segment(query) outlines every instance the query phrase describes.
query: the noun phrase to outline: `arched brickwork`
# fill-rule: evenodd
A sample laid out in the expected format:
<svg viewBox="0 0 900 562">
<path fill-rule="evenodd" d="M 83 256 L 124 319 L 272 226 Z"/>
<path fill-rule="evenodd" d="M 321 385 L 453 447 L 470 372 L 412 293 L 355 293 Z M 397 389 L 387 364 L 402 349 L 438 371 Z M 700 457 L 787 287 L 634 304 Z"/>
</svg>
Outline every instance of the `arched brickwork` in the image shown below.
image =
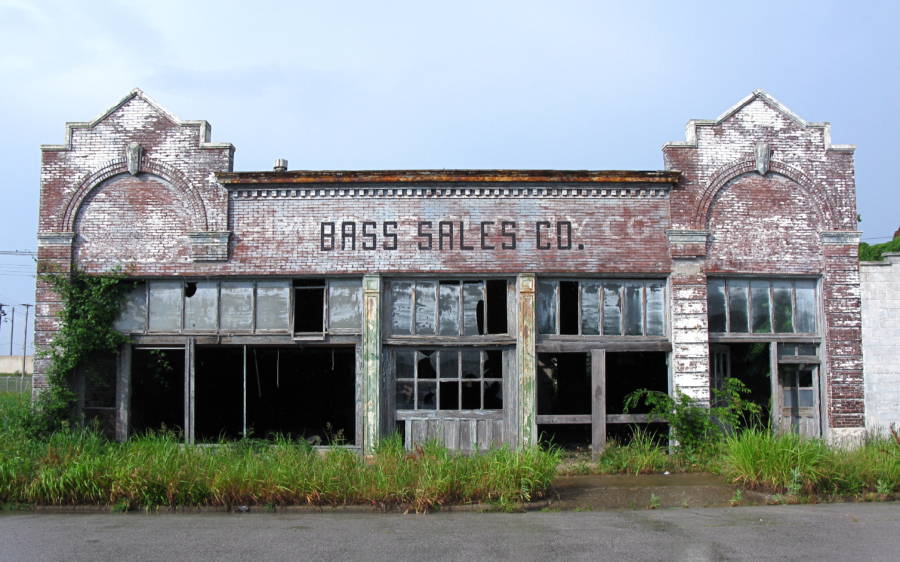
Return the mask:
<svg viewBox="0 0 900 562">
<path fill-rule="evenodd" d="M 157 176 L 173 187 L 184 203 L 191 211 L 191 231 L 205 231 L 209 228 L 205 206 L 202 199 L 184 174 L 169 164 L 145 157 L 141 160 L 140 172 Z M 75 221 L 81 207 L 92 191 L 111 178 L 121 174 L 128 174 L 126 158 L 108 161 L 105 165 L 84 177 L 66 205 L 59 227 L 60 231 L 71 232 L 75 230 Z"/>
</svg>

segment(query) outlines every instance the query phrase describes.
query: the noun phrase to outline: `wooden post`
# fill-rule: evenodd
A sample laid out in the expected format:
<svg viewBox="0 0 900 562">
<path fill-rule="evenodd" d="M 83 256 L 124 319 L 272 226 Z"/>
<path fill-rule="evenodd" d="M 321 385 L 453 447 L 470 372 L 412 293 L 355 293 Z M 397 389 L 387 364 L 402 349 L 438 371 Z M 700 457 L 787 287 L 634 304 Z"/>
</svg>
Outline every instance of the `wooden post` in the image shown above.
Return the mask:
<svg viewBox="0 0 900 562">
<path fill-rule="evenodd" d="M 535 311 L 536 301 L 535 295 L 536 283 L 534 274 L 522 274 L 517 277 L 518 310 L 516 330 L 516 360 L 518 388 L 518 430 L 520 446 L 530 446 L 537 444 L 536 405 L 536 353 L 535 349 L 536 331 Z"/>
<path fill-rule="evenodd" d="M 373 454 L 380 436 L 380 386 L 381 348 L 381 277 L 377 275 L 365 275 L 363 279 L 363 328 L 362 337 L 363 359 L 362 363 L 363 367 L 362 377 L 363 381 L 363 411 L 364 421 L 363 450 L 364 454 Z"/>
<path fill-rule="evenodd" d="M 188 337 L 185 344 L 184 389 L 184 432 L 185 442 L 189 444 L 194 443 L 194 406 L 195 352 L 195 339 L 192 337 Z"/>
<path fill-rule="evenodd" d="M 595 459 L 602 453 L 606 443 L 606 414 L 605 391 L 605 375 L 606 351 L 602 349 L 593 349 L 591 353 L 591 382 L 592 394 L 591 407 L 592 429 L 592 453 Z"/>
<path fill-rule="evenodd" d="M 117 363 L 117 378 L 116 393 L 117 397 L 116 402 L 117 407 L 116 414 L 116 441 L 123 442 L 127 440 L 129 431 L 130 419 L 131 374 L 132 349 L 130 344 L 125 344 L 121 346 Z"/>
</svg>

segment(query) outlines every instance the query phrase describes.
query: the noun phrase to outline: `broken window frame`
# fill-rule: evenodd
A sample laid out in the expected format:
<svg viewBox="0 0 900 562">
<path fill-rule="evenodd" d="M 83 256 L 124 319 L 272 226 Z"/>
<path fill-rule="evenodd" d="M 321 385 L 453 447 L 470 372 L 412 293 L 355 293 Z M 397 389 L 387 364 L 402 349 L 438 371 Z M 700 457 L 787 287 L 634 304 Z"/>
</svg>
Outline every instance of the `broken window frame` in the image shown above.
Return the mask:
<svg viewBox="0 0 900 562">
<path fill-rule="evenodd" d="M 748 338 L 754 337 L 763 340 L 768 340 L 786 337 L 810 338 L 820 335 L 822 316 L 819 307 L 819 297 L 821 290 L 818 279 L 806 277 L 800 278 L 768 277 L 764 278 L 750 277 L 712 277 L 708 280 L 707 291 L 707 317 L 709 326 L 713 325 L 713 287 L 718 295 L 720 287 L 724 300 L 723 310 L 725 327 L 725 331 L 713 331 L 710 327 L 709 334 L 724 337 L 738 336 Z M 800 318 L 798 311 L 798 286 L 801 282 L 807 289 L 810 283 L 813 291 L 812 322 L 815 331 L 809 332 L 797 331 Z M 791 313 L 790 317 L 791 331 L 776 331 L 778 324 L 778 316 L 776 310 L 776 290 L 783 289 L 786 284 L 790 284 L 791 306 Z M 743 308 L 747 319 L 746 330 L 733 331 L 732 320 L 731 292 L 738 289 L 746 289 L 746 301 Z M 766 292 L 767 296 L 766 305 L 768 309 L 767 330 L 756 329 L 754 318 L 754 301 L 758 296 L 754 297 L 754 284 L 757 288 L 762 284 L 767 284 Z"/>
<path fill-rule="evenodd" d="M 657 278 L 636 279 L 632 278 L 614 278 L 561 277 L 557 278 L 539 278 L 537 284 L 536 309 L 536 323 L 540 337 L 569 337 L 592 338 L 621 337 L 666 338 L 668 333 L 668 308 L 669 292 L 666 279 Z M 560 283 L 576 283 L 577 306 L 576 332 L 562 334 Z M 585 282 L 597 287 L 598 325 L 596 334 L 584 334 L 583 317 L 583 293 L 582 286 Z M 649 334 L 650 328 L 648 312 L 650 286 L 661 289 L 662 306 L 661 334 Z M 614 333 L 608 333 L 605 325 L 607 313 L 605 303 L 607 286 L 617 286 L 616 292 L 619 300 L 618 331 Z M 640 288 L 640 333 L 628 333 L 629 306 L 627 290 L 636 286 Z M 541 314 L 541 301 L 546 299 L 546 293 L 541 292 L 548 287 L 553 287 L 553 292 L 550 298 L 552 302 L 552 320 L 554 325 L 550 331 L 546 331 Z"/>
<path fill-rule="evenodd" d="M 393 278 L 385 280 L 383 288 L 385 297 L 384 316 L 382 324 L 384 332 L 388 337 L 408 339 L 423 338 L 452 341 L 458 339 L 510 338 L 514 336 L 511 329 L 514 325 L 509 301 L 510 288 L 516 285 L 507 278 L 469 278 L 424 277 L 420 278 Z M 457 333 L 449 334 L 441 333 L 441 286 L 454 285 L 459 287 L 456 306 Z M 484 333 L 466 333 L 466 285 L 480 284 L 483 306 L 480 318 Z M 424 334 L 418 330 L 417 307 L 418 287 L 434 285 L 433 324 L 433 331 Z M 408 330 L 398 331 L 394 324 L 394 287 L 403 284 L 410 284 L 407 295 L 409 304 L 409 323 Z M 505 313 L 506 330 L 502 332 L 493 332 L 490 320 L 492 306 L 499 306 Z M 488 284 L 496 281 L 505 282 L 504 299 L 499 303 L 490 303 Z M 476 332 L 479 318 L 476 304 Z"/>
<path fill-rule="evenodd" d="M 273 277 L 269 278 L 247 279 L 224 278 L 210 279 L 206 278 L 150 279 L 135 280 L 135 287 L 127 294 L 119 317 L 116 321 L 116 327 L 127 334 L 167 335 L 172 334 L 197 335 L 212 334 L 283 334 L 294 335 L 296 339 L 302 339 L 307 335 L 312 335 L 319 339 L 326 334 L 345 335 L 359 335 L 362 330 L 362 283 L 359 277 L 324 279 L 323 320 L 324 331 L 310 332 L 295 332 L 295 296 L 294 278 Z M 355 328 L 333 328 L 329 326 L 330 318 L 329 310 L 332 282 L 358 281 L 359 326 Z M 171 329 L 151 329 L 152 308 L 151 303 L 151 290 L 155 283 L 181 283 L 181 297 L 177 326 Z M 287 293 L 287 309 L 286 325 L 282 328 L 260 328 L 258 324 L 259 305 L 258 290 L 261 284 L 268 284 L 273 282 L 282 282 Z M 215 283 L 215 326 L 192 329 L 187 327 L 188 308 L 186 291 L 191 283 Z M 223 285 L 237 283 L 248 284 L 250 293 L 249 327 L 245 328 L 223 327 Z M 133 304 L 141 301 L 142 305 Z"/>
</svg>

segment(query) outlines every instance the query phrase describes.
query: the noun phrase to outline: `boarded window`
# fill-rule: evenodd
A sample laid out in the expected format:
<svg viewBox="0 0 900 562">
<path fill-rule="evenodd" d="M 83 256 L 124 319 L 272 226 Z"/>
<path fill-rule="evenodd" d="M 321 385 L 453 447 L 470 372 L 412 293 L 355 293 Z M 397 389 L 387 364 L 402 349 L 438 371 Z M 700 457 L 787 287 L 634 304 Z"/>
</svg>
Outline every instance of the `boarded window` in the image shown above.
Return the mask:
<svg viewBox="0 0 900 562">
<path fill-rule="evenodd" d="M 184 286 L 185 330 L 200 331 L 215 331 L 218 326 L 218 283 L 214 281 L 198 281 L 196 282 L 186 282 Z"/>
<path fill-rule="evenodd" d="M 182 281 L 155 281 L 149 283 L 149 330 L 153 332 L 175 332 L 180 331 L 182 323 L 182 299 L 183 285 Z"/>
</svg>

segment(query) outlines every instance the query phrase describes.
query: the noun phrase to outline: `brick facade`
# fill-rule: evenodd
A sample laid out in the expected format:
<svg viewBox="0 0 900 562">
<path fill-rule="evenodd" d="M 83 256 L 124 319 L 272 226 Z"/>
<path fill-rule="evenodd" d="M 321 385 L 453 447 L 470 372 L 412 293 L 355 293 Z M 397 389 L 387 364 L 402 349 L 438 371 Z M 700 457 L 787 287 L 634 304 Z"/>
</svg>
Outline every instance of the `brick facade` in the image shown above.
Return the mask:
<svg viewBox="0 0 900 562">
<path fill-rule="evenodd" d="M 456 171 L 232 173 L 233 146 L 210 142 L 210 126 L 204 122 L 179 121 L 136 89 L 94 122 L 68 124 L 65 145 L 43 147 L 38 261 L 65 270 L 73 266 L 94 273 L 118 267 L 139 278 L 437 274 L 653 277 L 670 279 L 668 310 L 672 386 L 705 400 L 709 397 L 709 360 L 706 300 L 708 276 L 809 276 L 821 279 L 824 346 L 823 378 L 827 399 L 823 409 L 827 428 L 859 428 L 864 424 L 853 148 L 831 144 L 827 125 L 807 123 L 763 92 L 756 92 L 714 121 L 691 121 L 685 141 L 664 146 L 665 172 Z M 48 344 L 56 327 L 57 301 L 41 282 L 37 290 L 36 343 Z M 37 362 L 35 382 L 41 388 L 45 366 Z"/>
</svg>

